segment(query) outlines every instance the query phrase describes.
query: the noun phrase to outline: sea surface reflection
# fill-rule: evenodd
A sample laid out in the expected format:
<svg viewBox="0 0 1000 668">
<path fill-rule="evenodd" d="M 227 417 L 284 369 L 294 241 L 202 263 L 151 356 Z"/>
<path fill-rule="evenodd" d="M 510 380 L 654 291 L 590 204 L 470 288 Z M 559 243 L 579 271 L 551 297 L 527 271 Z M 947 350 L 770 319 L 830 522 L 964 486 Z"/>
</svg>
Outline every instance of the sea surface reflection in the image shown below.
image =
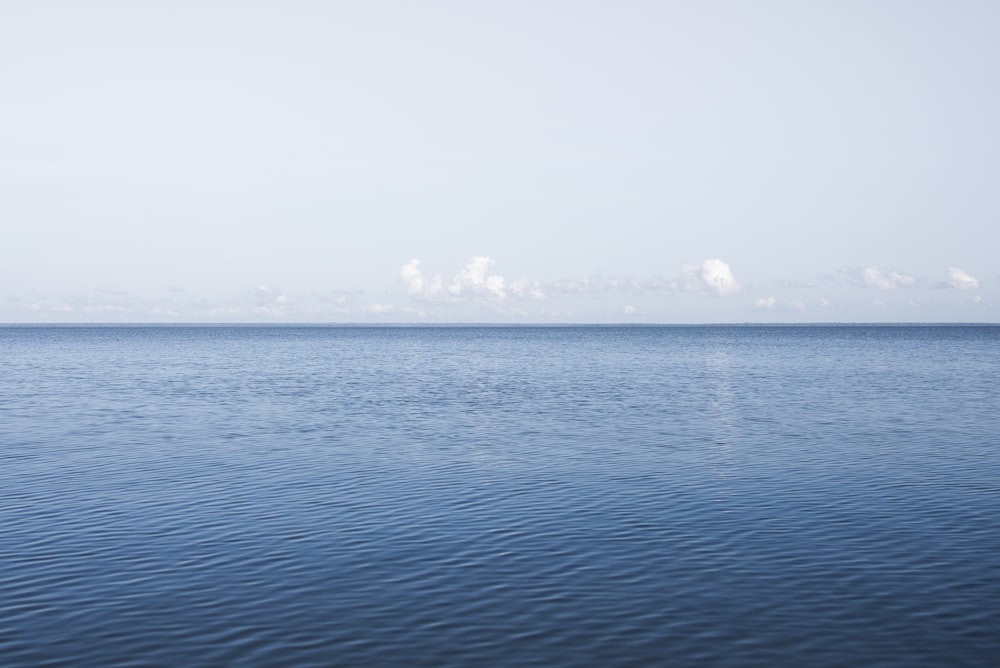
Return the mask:
<svg viewBox="0 0 1000 668">
<path fill-rule="evenodd" d="M 3 665 L 643 665 L 991 665 L 1000 652 L 1000 327 L 517 327 L 495 328 L 225 327 L 7 327 L 0 330 L 0 651 Z"/>
</svg>

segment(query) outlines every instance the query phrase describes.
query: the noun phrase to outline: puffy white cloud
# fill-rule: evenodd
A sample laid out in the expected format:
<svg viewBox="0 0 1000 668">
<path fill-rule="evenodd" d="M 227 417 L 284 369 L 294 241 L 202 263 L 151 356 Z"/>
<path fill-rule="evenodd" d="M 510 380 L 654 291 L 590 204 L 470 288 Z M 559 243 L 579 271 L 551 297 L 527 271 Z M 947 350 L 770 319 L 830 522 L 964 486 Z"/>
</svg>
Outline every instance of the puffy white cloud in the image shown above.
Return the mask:
<svg viewBox="0 0 1000 668">
<path fill-rule="evenodd" d="M 706 259 L 701 265 L 686 265 L 683 269 L 687 289 L 700 291 L 706 288 L 721 296 L 732 296 L 740 293 L 742 288 L 737 282 L 729 265 L 719 258 Z"/>
<path fill-rule="evenodd" d="M 949 275 L 949 284 L 953 287 L 965 290 L 975 290 L 979 288 L 979 281 L 961 269 L 952 267 L 948 269 Z"/>
<path fill-rule="evenodd" d="M 504 277 L 499 275 L 489 273 L 494 261 L 489 256 L 474 256 L 454 278 L 452 282 L 448 287 L 448 291 L 456 297 L 471 293 L 474 296 L 485 296 L 503 299 L 507 296 Z"/>
<path fill-rule="evenodd" d="M 409 295 L 428 299 L 440 298 L 455 301 L 473 300 L 481 302 L 503 302 L 509 295 L 533 299 L 543 299 L 547 296 L 541 285 L 536 282 L 524 280 L 518 281 L 508 287 L 506 279 L 501 275 L 491 272 L 494 260 L 487 256 L 473 256 L 446 286 L 439 275 L 428 276 L 421 271 L 418 259 L 414 259 L 400 267 L 400 276 Z"/>
<path fill-rule="evenodd" d="M 624 305 L 622 310 L 625 315 L 632 315 L 634 314 L 636 310 L 634 306 L 632 305 Z"/>
<path fill-rule="evenodd" d="M 890 272 L 886 272 L 875 266 L 870 266 L 865 268 L 862 274 L 862 278 L 863 284 L 867 287 L 873 287 L 884 290 L 889 290 L 914 284 L 916 280 L 915 277 L 899 273 L 895 271 Z"/>
<path fill-rule="evenodd" d="M 539 301 L 565 298 L 594 297 L 614 293 L 643 297 L 667 296 L 686 291 L 728 296 L 739 294 L 743 291 L 728 264 L 717 258 L 708 259 L 699 264 L 684 266 L 681 278 L 672 280 L 659 277 L 642 279 L 592 276 L 585 278 L 570 278 L 549 282 L 527 279 L 510 281 L 494 271 L 495 260 L 485 255 L 477 255 L 469 259 L 451 281 L 442 281 L 440 275 L 428 275 L 422 271 L 419 259 L 413 259 L 401 266 L 399 274 L 407 294 L 424 300 L 455 304 L 469 301 L 501 308 L 508 314 L 518 313 L 512 300 L 528 300 Z"/>
<path fill-rule="evenodd" d="M 420 261 L 417 259 L 413 259 L 401 268 L 400 275 L 406 287 L 408 294 L 417 296 L 432 297 L 442 292 L 443 288 L 440 276 L 428 277 L 423 274 L 419 267 Z"/>
</svg>

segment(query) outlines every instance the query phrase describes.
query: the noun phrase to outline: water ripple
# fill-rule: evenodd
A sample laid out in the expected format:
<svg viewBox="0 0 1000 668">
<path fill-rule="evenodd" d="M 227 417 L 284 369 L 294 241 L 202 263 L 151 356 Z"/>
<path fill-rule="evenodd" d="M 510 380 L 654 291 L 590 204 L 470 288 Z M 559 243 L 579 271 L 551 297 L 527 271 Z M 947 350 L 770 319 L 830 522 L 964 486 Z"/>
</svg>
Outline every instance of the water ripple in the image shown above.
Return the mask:
<svg viewBox="0 0 1000 668">
<path fill-rule="evenodd" d="M 0 328 L 0 463 L 0 649 L 3 665 L 637 665 L 990 665 L 1000 653 L 1000 402 L 994 388 L 1000 369 L 998 328 L 719 328 L 388 329 L 316 328 Z"/>
</svg>

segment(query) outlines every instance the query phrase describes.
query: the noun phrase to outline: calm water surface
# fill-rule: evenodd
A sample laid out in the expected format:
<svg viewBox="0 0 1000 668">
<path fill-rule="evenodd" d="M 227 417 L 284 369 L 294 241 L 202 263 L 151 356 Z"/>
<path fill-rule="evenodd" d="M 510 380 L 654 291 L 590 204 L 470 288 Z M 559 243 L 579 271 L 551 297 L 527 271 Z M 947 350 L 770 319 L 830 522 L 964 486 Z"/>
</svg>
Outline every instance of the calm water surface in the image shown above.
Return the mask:
<svg viewBox="0 0 1000 668">
<path fill-rule="evenodd" d="M 860 327 L 455 328 L 243 327 L 7 327 L 0 335 L 0 665 L 590 665 L 987 666 L 1000 654 L 1000 327 Z"/>
</svg>

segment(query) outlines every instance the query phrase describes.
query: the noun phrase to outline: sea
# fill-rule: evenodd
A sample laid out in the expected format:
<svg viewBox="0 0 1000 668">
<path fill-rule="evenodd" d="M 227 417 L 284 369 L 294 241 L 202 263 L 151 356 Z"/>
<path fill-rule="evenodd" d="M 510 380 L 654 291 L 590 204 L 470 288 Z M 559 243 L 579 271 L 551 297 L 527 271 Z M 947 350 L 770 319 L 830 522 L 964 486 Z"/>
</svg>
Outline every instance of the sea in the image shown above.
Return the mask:
<svg viewBox="0 0 1000 668">
<path fill-rule="evenodd" d="M 1000 659 L 1000 326 L 893 325 L 752 326 L 394 326 L 0 326 L 0 666 L 995 666 Z"/>
</svg>

